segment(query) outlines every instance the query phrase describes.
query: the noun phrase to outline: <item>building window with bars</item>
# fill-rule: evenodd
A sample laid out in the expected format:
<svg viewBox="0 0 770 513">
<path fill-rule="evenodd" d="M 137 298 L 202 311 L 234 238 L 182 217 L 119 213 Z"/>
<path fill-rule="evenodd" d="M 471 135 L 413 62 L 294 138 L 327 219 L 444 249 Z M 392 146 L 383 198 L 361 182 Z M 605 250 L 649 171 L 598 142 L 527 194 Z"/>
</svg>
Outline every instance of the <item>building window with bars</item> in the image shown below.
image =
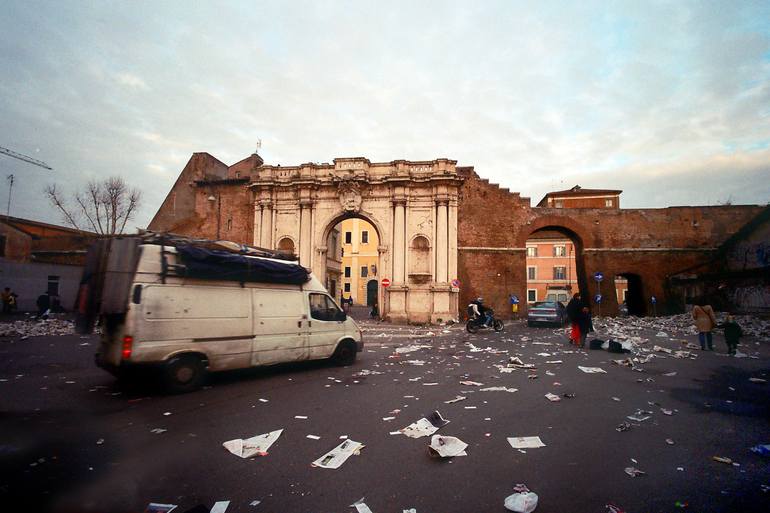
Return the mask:
<svg viewBox="0 0 770 513">
<path fill-rule="evenodd" d="M 566 246 L 562 245 L 555 245 L 553 248 L 553 256 L 556 257 L 565 257 L 566 255 Z"/>
<path fill-rule="evenodd" d="M 368 275 L 368 266 L 363 266 L 362 265 L 360 273 L 361 272 L 360 276 L 363 277 L 367 277 Z"/>
<path fill-rule="evenodd" d="M 553 279 L 556 280 L 566 280 L 566 267 L 564 266 L 554 266 L 553 269 Z"/>
<path fill-rule="evenodd" d="M 527 252 L 527 257 L 537 257 L 538 255 L 537 247 L 533 246 L 531 246 L 526 248 Z"/>
<path fill-rule="evenodd" d="M 527 267 L 527 279 L 530 280 L 535 280 L 536 278 L 536 267 L 534 266 L 531 266 Z"/>
</svg>

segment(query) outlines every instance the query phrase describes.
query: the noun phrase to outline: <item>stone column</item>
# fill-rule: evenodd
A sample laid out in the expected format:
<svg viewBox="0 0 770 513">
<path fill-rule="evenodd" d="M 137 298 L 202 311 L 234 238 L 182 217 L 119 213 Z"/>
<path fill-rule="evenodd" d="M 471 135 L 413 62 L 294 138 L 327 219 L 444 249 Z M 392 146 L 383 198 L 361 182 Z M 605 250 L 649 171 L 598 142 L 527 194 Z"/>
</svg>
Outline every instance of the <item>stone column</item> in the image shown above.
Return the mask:
<svg viewBox="0 0 770 513">
<path fill-rule="evenodd" d="M 300 230 L 299 251 L 300 263 L 306 267 L 311 267 L 312 263 L 312 231 L 312 201 L 306 200 L 300 201 Z"/>
<path fill-rule="evenodd" d="M 260 202 L 262 209 L 262 218 L 261 227 L 260 246 L 267 249 L 274 249 L 272 243 L 273 218 L 272 205 L 269 200 L 264 200 Z"/>
<path fill-rule="evenodd" d="M 405 269 L 405 199 L 393 199 L 394 211 L 394 220 L 393 267 L 393 284 L 404 285 L 406 282 Z"/>
<path fill-rule="evenodd" d="M 437 223 L 435 248 L 436 254 L 436 272 L 435 283 L 448 283 L 448 223 L 448 201 L 444 199 L 440 199 L 436 201 L 437 211 Z"/>
<path fill-rule="evenodd" d="M 254 213 L 253 236 L 253 246 L 261 246 L 261 222 L 262 210 L 259 202 L 255 200 L 254 203 Z"/>
<path fill-rule="evenodd" d="M 326 274 L 327 268 L 326 264 L 328 249 L 328 247 L 324 245 L 316 248 L 317 251 L 318 259 L 313 267 L 313 271 L 317 279 L 326 287 L 329 285 L 326 282 Z"/>
</svg>

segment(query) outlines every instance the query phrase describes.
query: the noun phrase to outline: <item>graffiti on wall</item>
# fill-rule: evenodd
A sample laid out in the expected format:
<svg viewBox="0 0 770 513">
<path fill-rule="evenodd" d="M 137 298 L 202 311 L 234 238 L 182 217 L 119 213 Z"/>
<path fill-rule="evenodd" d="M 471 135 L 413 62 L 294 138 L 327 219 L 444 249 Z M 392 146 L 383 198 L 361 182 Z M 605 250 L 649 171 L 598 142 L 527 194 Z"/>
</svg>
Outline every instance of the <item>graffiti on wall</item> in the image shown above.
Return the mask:
<svg viewBox="0 0 770 513">
<path fill-rule="evenodd" d="M 770 266 L 770 243 L 765 241 L 753 242 L 745 241 L 736 245 L 730 253 L 730 268 L 738 270 L 755 269 Z"/>
<path fill-rule="evenodd" d="M 752 286 L 737 287 L 731 290 L 729 294 L 732 304 L 742 311 L 765 311 L 770 310 L 770 285 L 754 285 Z"/>
</svg>

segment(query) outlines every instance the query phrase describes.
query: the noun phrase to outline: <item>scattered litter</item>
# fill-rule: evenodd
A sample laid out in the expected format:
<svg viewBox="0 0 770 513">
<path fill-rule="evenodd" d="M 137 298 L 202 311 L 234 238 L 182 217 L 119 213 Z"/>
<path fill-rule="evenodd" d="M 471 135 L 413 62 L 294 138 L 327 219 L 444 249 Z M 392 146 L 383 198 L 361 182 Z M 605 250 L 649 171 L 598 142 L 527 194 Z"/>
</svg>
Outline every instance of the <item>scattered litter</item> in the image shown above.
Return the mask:
<svg viewBox="0 0 770 513">
<path fill-rule="evenodd" d="M 178 507 L 176 506 L 178 505 L 168 504 L 150 503 L 146 508 L 144 513 L 169 513 Z"/>
<path fill-rule="evenodd" d="M 730 458 L 717 456 L 713 456 L 712 459 L 715 461 L 727 464 L 733 464 L 733 462 Z"/>
<path fill-rule="evenodd" d="M 549 401 L 556 402 L 561 401 L 561 397 L 557 395 L 550 393 L 548 393 L 544 395 Z"/>
<path fill-rule="evenodd" d="M 631 429 L 631 425 L 628 421 L 624 421 L 616 427 L 616 431 L 621 432 L 627 431 Z"/>
<path fill-rule="evenodd" d="M 673 439 L 668 438 L 664 441 L 669 445 L 674 445 L 675 443 Z"/>
<path fill-rule="evenodd" d="M 477 407 L 475 406 L 465 406 L 464 409 L 477 409 Z"/>
<path fill-rule="evenodd" d="M 514 488 L 514 493 L 506 498 L 504 501 L 504 506 L 507 510 L 519 513 L 532 513 L 536 508 L 538 504 L 538 495 L 532 492 L 523 484 L 517 484 Z"/>
<path fill-rule="evenodd" d="M 467 397 L 458 395 L 455 399 L 444 401 L 445 404 L 450 404 L 465 400 Z"/>
<path fill-rule="evenodd" d="M 345 440 L 336 447 L 313 462 L 312 461 L 312 466 L 331 469 L 338 469 L 352 454 L 359 454 L 364 445 L 359 442 L 349 440 Z"/>
<path fill-rule="evenodd" d="M 513 388 L 509 388 L 502 386 L 497 386 L 495 387 L 490 387 L 479 389 L 483 392 L 500 391 L 513 393 L 518 391 L 518 389 Z"/>
<path fill-rule="evenodd" d="M 420 438 L 420 437 L 433 435 L 437 430 L 449 423 L 449 421 L 443 418 L 438 411 L 435 411 L 427 417 L 422 418 L 399 431 L 403 434 L 412 438 Z"/>
<path fill-rule="evenodd" d="M 230 501 L 217 501 L 213 506 L 210 511 L 210 513 L 225 513 L 230 503 Z"/>
<path fill-rule="evenodd" d="M 663 375 L 668 377 L 672 377 L 677 375 L 677 373 L 676 371 L 672 371 L 664 374 Z"/>
<path fill-rule="evenodd" d="M 270 402 L 267 399 L 261 398 L 260 397 L 259 401 L 265 403 Z"/>
<path fill-rule="evenodd" d="M 306 416 L 297 415 L 293 418 L 303 420 L 305 420 L 309 418 Z"/>
<path fill-rule="evenodd" d="M 627 474 L 631 477 L 643 476 L 647 474 L 644 472 L 634 467 L 626 467 L 624 470 L 626 474 Z"/>
<path fill-rule="evenodd" d="M 564 362 L 561 360 L 551 360 L 544 362 L 547 364 L 560 364 Z"/>
<path fill-rule="evenodd" d="M 467 386 L 483 386 L 483 383 L 481 383 L 473 381 L 460 381 L 460 384 Z"/>
<path fill-rule="evenodd" d="M 750 448 L 751 451 L 764 456 L 769 456 L 770 454 L 770 444 L 760 444 Z"/>
<path fill-rule="evenodd" d="M 309 434 L 310 435 L 306 435 L 306 438 L 314 440 L 319 440 L 320 438 L 320 436 Z"/>
<path fill-rule="evenodd" d="M 161 434 L 167 432 L 167 429 L 161 428 L 154 428 L 150 430 L 151 433 L 156 434 Z"/>
<path fill-rule="evenodd" d="M 350 505 L 349 507 L 355 508 L 357 513 L 372 513 L 371 509 L 364 503 L 364 497 L 362 497 L 362 498 Z"/>
<path fill-rule="evenodd" d="M 224 447 L 233 454 L 242 458 L 249 458 L 255 456 L 265 456 L 270 447 L 279 437 L 284 429 L 274 431 L 246 439 L 235 439 L 223 443 Z"/>
<path fill-rule="evenodd" d="M 258 500 L 255 500 L 250 503 L 250 506 L 254 507 L 260 504 L 262 502 Z"/>
<path fill-rule="evenodd" d="M 430 345 L 425 345 L 414 344 L 407 346 L 399 347 L 395 349 L 395 353 L 399 354 L 403 354 L 413 352 L 422 349 L 429 349 L 433 347 Z"/>
<path fill-rule="evenodd" d="M 666 408 L 661 408 L 661 412 L 665 415 L 671 416 L 674 413 L 673 410 L 665 409 Z"/>
<path fill-rule="evenodd" d="M 639 409 L 635 413 L 634 415 L 627 416 L 628 419 L 638 422 L 642 422 L 648 420 L 653 412 Z"/>
<path fill-rule="evenodd" d="M 614 396 L 610 398 L 613 399 L 611 400 L 618 402 L 622 401 L 621 400 L 620 398 Z"/>
<path fill-rule="evenodd" d="M 767 380 L 760 378 L 753 377 L 749 378 L 749 381 L 755 383 L 766 383 L 767 381 Z"/>
<path fill-rule="evenodd" d="M 576 396 L 576 394 L 574 393 L 564 393 L 563 392 L 562 397 L 567 398 L 575 398 Z"/>
<path fill-rule="evenodd" d="M 662 331 L 661 331 L 656 334 L 656 337 L 667 338 L 668 338 L 668 334 Z"/>
<path fill-rule="evenodd" d="M 436 382 L 431 382 L 429 383 L 423 383 L 424 386 L 435 386 L 439 384 Z"/>
<path fill-rule="evenodd" d="M 625 513 L 625 511 L 620 507 L 614 504 L 610 503 L 609 503 L 605 505 L 606 511 L 606 513 Z"/>
<path fill-rule="evenodd" d="M 468 454 L 465 451 L 468 445 L 456 437 L 435 435 L 434 434 L 428 447 L 429 455 L 436 457 L 446 457 L 465 456 Z"/>
<path fill-rule="evenodd" d="M 606 371 L 601 368 L 597 367 L 588 367 L 578 366 L 579 369 L 585 373 L 606 373 Z"/>
<path fill-rule="evenodd" d="M 545 447 L 546 446 L 542 441 L 539 436 L 530 436 L 526 437 L 508 437 L 507 440 L 511 446 L 515 449 L 524 449 Z"/>
</svg>

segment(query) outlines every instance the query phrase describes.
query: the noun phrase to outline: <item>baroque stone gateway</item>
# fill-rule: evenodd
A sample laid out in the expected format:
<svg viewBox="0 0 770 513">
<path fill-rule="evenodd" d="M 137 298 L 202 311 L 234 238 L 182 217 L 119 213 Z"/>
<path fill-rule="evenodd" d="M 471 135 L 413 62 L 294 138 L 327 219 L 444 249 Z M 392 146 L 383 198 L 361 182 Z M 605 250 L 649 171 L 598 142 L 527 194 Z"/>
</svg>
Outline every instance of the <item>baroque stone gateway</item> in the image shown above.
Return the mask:
<svg viewBox="0 0 770 513">
<path fill-rule="evenodd" d="M 147 228 L 205 238 L 225 239 L 266 248 L 295 247 L 301 264 L 311 269 L 324 283 L 329 236 L 336 225 L 347 218 L 363 218 L 377 230 L 380 278 L 387 278 L 391 285 L 376 292 L 382 317 L 397 322 L 437 322 L 460 317 L 469 299 L 482 295 L 501 317 L 511 317 L 510 295 L 522 298 L 519 315 L 526 311 L 526 240 L 540 231 L 558 232 L 573 240 L 579 288 L 589 295 L 602 294 L 605 300 L 592 306 L 605 314 L 616 314 L 618 307 L 612 279 L 596 283 L 592 278 L 599 270 L 606 276 L 626 276 L 639 302 L 636 314 L 651 313 L 647 299 L 656 296 L 658 313 L 684 308 L 683 291 L 670 287 L 670 277 L 687 268 L 708 265 L 718 253 L 719 246 L 764 210 L 761 206 L 674 207 L 658 209 L 532 208 L 530 200 L 484 180 L 470 167 L 462 167 L 452 160 L 371 162 L 365 158 L 339 158 L 328 164 L 309 163 L 287 167 L 266 164 L 256 152 L 230 167 L 207 153 L 194 153 Z"/>
</svg>

